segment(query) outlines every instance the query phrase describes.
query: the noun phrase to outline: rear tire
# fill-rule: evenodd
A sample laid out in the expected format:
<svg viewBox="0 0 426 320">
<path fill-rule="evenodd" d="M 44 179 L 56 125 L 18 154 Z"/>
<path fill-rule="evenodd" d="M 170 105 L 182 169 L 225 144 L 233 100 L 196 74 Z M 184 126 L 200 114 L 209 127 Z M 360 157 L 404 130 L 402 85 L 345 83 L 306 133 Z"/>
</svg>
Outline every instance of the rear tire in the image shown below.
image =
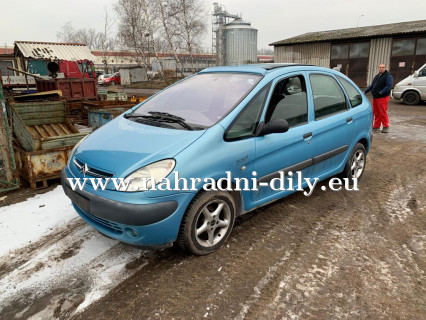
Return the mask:
<svg viewBox="0 0 426 320">
<path fill-rule="evenodd" d="M 218 191 L 207 191 L 199 194 L 195 197 L 189 206 L 183 218 L 178 236 L 177 243 L 181 248 L 195 255 L 205 255 L 215 251 L 222 246 L 231 232 L 234 223 L 236 211 L 236 206 L 233 198 L 228 192 Z"/>
<path fill-rule="evenodd" d="M 358 142 L 353 149 L 347 161 L 344 169 L 340 177 L 349 179 L 349 184 L 353 186 L 353 179 L 356 178 L 360 180 L 364 172 L 366 163 L 366 151 L 364 145 Z"/>
<path fill-rule="evenodd" d="M 418 93 L 414 91 L 410 91 L 406 93 L 405 93 L 403 97 L 403 103 L 407 105 L 417 105 L 420 101 L 420 97 Z"/>
</svg>

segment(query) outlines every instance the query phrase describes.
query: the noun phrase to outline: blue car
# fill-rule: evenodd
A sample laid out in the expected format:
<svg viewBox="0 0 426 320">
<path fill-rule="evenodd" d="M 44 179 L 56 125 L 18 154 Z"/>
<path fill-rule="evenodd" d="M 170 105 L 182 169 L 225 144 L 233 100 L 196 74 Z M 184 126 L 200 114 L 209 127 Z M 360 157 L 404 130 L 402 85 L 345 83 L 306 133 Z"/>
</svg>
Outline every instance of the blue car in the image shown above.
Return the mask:
<svg viewBox="0 0 426 320">
<path fill-rule="evenodd" d="M 354 83 L 340 72 L 321 67 L 292 64 L 259 64 L 253 65 L 208 68 L 171 86 L 134 107 L 88 136 L 75 147 L 68 163 L 62 172 L 62 185 L 78 214 L 89 224 L 104 235 L 128 243 L 143 246 L 168 246 L 175 243 L 193 254 L 202 255 L 215 251 L 225 242 L 231 231 L 236 217 L 295 192 L 310 188 L 310 181 L 319 181 L 339 174 L 353 185 L 363 174 L 372 136 L 372 109 L 368 100 Z M 82 188 L 76 186 L 76 180 L 88 182 Z M 101 189 L 98 184 L 99 180 L 105 183 Z"/>
</svg>

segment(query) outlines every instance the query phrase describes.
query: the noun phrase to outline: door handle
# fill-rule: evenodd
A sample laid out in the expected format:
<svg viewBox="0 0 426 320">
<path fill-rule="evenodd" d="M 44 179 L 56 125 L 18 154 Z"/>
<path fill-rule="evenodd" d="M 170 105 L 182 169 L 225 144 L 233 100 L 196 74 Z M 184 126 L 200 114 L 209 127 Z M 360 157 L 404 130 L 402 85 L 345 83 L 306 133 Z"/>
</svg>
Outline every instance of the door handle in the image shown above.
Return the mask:
<svg viewBox="0 0 426 320">
<path fill-rule="evenodd" d="M 311 137 L 312 137 L 313 133 L 312 135 L 312 132 L 308 132 L 310 133 L 307 133 L 303 135 L 303 139 L 307 139 Z"/>
<path fill-rule="evenodd" d="M 350 117 L 346 119 L 346 121 L 348 124 L 352 122 L 354 120 L 352 119 L 354 118 Z"/>
</svg>

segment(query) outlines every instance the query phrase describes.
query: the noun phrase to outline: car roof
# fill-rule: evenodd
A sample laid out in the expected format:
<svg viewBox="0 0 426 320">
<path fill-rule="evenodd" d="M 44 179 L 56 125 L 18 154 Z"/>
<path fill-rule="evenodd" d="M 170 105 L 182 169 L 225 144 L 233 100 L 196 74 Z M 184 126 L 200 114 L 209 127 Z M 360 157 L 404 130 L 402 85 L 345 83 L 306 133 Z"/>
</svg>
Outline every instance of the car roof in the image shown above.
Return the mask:
<svg viewBox="0 0 426 320">
<path fill-rule="evenodd" d="M 228 66 L 212 67 L 204 69 L 200 73 L 228 72 L 245 73 L 253 73 L 263 75 L 279 70 L 284 70 L 289 72 L 301 70 L 324 70 L 330 71 L 331 69 L 304 64 L 288 63 L 268 63 L 266 64 L 255 64 L 235 66 Z"/>
</svg>

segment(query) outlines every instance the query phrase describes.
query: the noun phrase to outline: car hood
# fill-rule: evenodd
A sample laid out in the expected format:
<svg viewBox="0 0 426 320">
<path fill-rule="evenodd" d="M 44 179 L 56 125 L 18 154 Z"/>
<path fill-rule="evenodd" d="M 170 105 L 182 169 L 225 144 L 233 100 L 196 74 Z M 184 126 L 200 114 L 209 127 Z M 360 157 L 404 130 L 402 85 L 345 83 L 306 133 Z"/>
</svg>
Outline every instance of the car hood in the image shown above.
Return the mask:
<svg viewBox="0 0 426 320">
<path fill-rule="evenodd" d="M 409 75 L 409 76 L 405 78 L 396 84 L 395 86 L 407 86 L 408 84 L 409 83 L 415 80 L 414 76 L 413 75 Z"/>
<path fill-rule="evenodd" d="M 124 177 L 136 170 L 148 164 L 167 158 L 172 158 L 204 134 L 205 130 L 193 131 L 181 130 L 150 126 L 125 119 L 122 116 L 101 127 L 91 134 L 79 145 L 74 154 L 77 159 L 82 162 L 95 169 L 111 173 L 116 177 Z"/>
</svg>

